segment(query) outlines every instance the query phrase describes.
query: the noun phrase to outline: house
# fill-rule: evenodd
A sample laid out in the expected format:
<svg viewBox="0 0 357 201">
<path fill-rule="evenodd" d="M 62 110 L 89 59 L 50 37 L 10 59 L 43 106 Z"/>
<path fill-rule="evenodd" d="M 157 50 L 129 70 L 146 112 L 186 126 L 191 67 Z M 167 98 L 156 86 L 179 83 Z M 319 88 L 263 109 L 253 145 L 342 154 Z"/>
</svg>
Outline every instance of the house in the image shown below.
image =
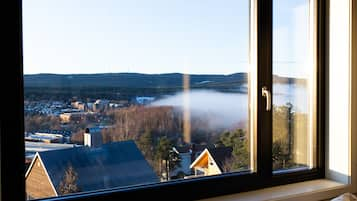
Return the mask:
<svg viewBox="0 0 357 201">
<path fill-rule="evenodd" d="M 25 141 L 36 142 L 55 143 L 69 143 L 70 141 L 71 131 L 63 130 L 41 130 L 34 133 L 26 133 L 25 136 Z"/>
<path fill-rule="evenodd" d="M 72 107 L 77 109 L 81 111 L 86 111 L 87 109 L 87 105 L 84 103 L 80 101 L 75 101 L 71 103 L 71 105 Z"/>
<path fill-rule="evenodd" d="M 65 113 L 59 115 L 61 116 L 59 116 L 62 123 L 68 123 L 72 121 L 76 121 L 77 122 L 81 120 L 85 117 L 86 113 L 84 112 L 67 112 Z"/>
<path fill-rule="evenodd" d="M 206 176 L 211 175 L 222 174 L 224 171 L 225 167 L 225 162 L 232 157 L 232 148 L 230 147 L 217 147 L 215 148 L 206 148 L 196 159 L 190 166 L 194 171 L 195 176 Z"/>
<path fill-rule="evenodd" d="M 189 145 L 172 147 L 174 148 L 172 149 L 177 153 L 179 154 L 181 160 L 180 161 L 180 166 L 171 171 L 170 170 L 170 175 L 175 176 L 181 176 L 183 175 L 179 175 L 183 173 L 185 175 L 192 175 L 190 166 L 193 161 L 204 151 L 204 149 L 208 147 L 208 145 L 192 144 Z"/>
<path fill-rule="evenodd" d="M 36 142 L 29 141 L 25 141 L 25 165 L 26 169 L 29 167 L 31 163 L 37 152 L 47 151 L 52 150 L 65 149 L 69 149 L 78 146 L 82 146 L 80 145 L 70 144 L 54 143 Z"/>
<path fill-rule="evenodd" d="M 127 186 L 131 185 L 158 182 L 158 178 L 153 170 L 144 158 L 134 141 L 122 141 L 122 142 L 108 143 L 96 148 L 85 146 L 68 149 L 57 150 L 41 152 L 37 152 L 25 175 L 26 189 L 29 198 L 40 198 L 57 196 L 61 195 L 59 190 L 59 186 L 65 174 L 65 172 L 70 166 L 77 174 L 77 185 L 81 192 L 87 191 Z"/>
<path fill-rule="evenodd" d="M 93 106 L 92 110 L 97 112 L 102 111 L 108 106 L 110 101 L 108 100 L 102 99 L 98 99 L 93 103 L 92 108 Z"/>
</svg>

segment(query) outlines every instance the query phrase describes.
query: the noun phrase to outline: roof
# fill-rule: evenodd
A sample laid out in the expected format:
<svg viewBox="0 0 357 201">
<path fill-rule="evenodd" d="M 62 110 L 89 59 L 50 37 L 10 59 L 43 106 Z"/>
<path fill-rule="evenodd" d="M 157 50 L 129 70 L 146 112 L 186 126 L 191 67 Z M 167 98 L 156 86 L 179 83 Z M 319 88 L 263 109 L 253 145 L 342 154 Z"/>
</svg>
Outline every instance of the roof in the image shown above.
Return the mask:
<svg viewBox="0 0 357 201">
<path fill-rule="evenodd" d="M 222 172 L 224 172 L 224 166 L 226 159 L 230 158 L 232 155 L 232 151 L 233 151 L 232 147 L 215 147 L 211 148 L 207 148 L 197 157 L 195 161 L 194 160 L 190 166 L 191 168 L 195 166 L 204 156 L 207 156 L 207 154 L 212 157 L 212 158 L 215 162 L 221 171 Z"/>
<path fill-rule="evenodd" d="M 34 154 L 33 155 L 37 152 L 48 151 L 50 150 L 65 149 L 82 146 L 80 145 L 71 144 L 53 143 L 52 143 L 34 142 L 25 141 L 25 149 L 26 155 L 30 154 Z"/>
<path fill-rule="evenodd" d="M 101 130 L 103 129 L 98 126 L 95 127 L 87 128 L 85 130 L 86 133 L 97 133 L 103 131 Z"/>
<path fill-rule="evenodd" d="M 224 164 L 226 159 L 231 157 L 232 155 L 232 147 L 218 147 L 216 148 L 208 148 L 208 151 L 209 153 L 212 157 L 222 172 L 223 172 L 223 170 Z"/>
<path fill-rule="evenodd" d="M 47 151 L 38 153 L 38 154 L 42 161 L 55 188 L 58 189 L 59 184 L 63 177 L 68 166 L 71 165 L 78 175 L 78 186 L 82 191 L 86 191 L 102 189 L 155 182 L 159 181 L 154 171 L 144 158 L 134 141 L 123 141 L 121 142 L 109 143 L 96 148 L 90 147 L 78 147 L 70 149 Z"/>
<path fill-rule="evenodd" d="M 72 132 L 71 131 L 63 130 L 53 130 L 46 129 L 42 130 L 39 130 L 34 133 L 47 134 L 57 134 L 65 136 L 70 136 Z"/>
</svg>

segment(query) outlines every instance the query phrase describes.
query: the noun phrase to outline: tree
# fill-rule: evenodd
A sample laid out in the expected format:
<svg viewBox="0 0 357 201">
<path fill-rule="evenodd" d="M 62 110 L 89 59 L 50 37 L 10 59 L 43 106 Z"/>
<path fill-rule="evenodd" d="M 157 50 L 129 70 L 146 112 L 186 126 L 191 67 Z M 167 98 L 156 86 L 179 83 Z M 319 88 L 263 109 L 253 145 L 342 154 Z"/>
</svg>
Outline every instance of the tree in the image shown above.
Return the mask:
<svg viewBox="0 0 357 201">
<path fill-rule="evenodd" d="M 165 180 L 169 180 L 169 172 L 173 170 L 180 166 L 180 163 L 181 159 L 178 153 L 176 152 L 172 149 L 172 145 L 168 138 L 166 137 L 160 137 L 158 143 L 156 147 L 156 155 L 155 153 L 156 158 L 159 163 L 160 175 L 164 172 L 166 176 Z M 163 161 L 165 166 L 163 168 L 162 165 Z"/>
<path fill-rule="evenodd" d="M 245 170 L 248 168 L 249 162 L 249 158 L 248 143 L 245 135 L 245 131 L 241 129 L 238 129 L 234 131 L 228 131 L 221 134 L 220 139 L 218 143 L 221 146 L 231 147 L 233 148 L 231 157 L 226 159 L 224 163 L 224 171 L 227 172 L 234 171 Z"/>
<path fill-rule="evenodd" d="M 178 121 L 176 112 L 173 107 L 169 106 L 153 106 L 149 107 L 141 106 L 130 106 L 130 107 L 119 109 L 121 110 L 115 110 L 111 113 L 108 113 L 108 117 L 113 119 L 108 121 L 113 123 L 113 127 L 103 131 L 103 135 L 106 141 L 107 142 L 114 141 L 135 140 L 140 138 L 147 130 L 160 136 L 178 135 L 176 134 L 181 132 L 180 131 L 181 126 Z"/>
<path fill-rule="evenodd" d="M 293 134 L 291 132 L 294 125 L 292 125 L 293 123 L 291 115 L 292 105 L 288 104 L 280 106 L 273 106 L 273 135 L 273 142 L 277 142 L 278 141 L 284 145 L 288 145 L 290 137 Z M 281 150 L 285 155 L 288 151 L 288 146 L 283 147 L 287 149 L 285 150 Z"/>
<path fill-rule="evenodd" d="M 137 142 L 140 149 L 144 155 L 144 156 L 148 157 L 152 159 L 153 151 L 153 141 L 152 134 L 151 130 L 146 129 L 146 130 L 139 138 Z"/>
<path fill-rule="evenodd" d="M 85 129 L 79 129 L 79 130 L 71 135 L 71 141 L 72 143 L 81 144 L 83 145 L 84 143 L 84 135 Z"/>
<path fill-rule="evenodd" d="M 58 189 L 58 193 L 61 195 L 62 195 L 79 192 L 81 191 L 77 184 L 78 180 L 78 174 L 74 169 L 72 165 L 68 165 L 68 167 L 66 170 L 62 180 L 59 185 Z"/>
<path fill-rule="evenodd" d="M 232 147 L 241 141 L 245 139 L 245 131 L 241 129 L 238 129 L 233 132 L 231 131 L 227 131 L 220 135 L 220 138 L 219 143 L 220 143 L 227 147 Z"/>
<path fill-rule="evenodd" d="M 247 170 L 249 165 L 249 155 L 247 142 L 246 138 L 244 138 L 242 139 L 237 141 L 237 142 L 233 147 L 232 155 L 233 161 L 232 166 L 232 170 L 236 170 L 238 171 L 243 170 Z"/>
<path fill-rule="evenodd" d="M 283 169 L 289 167 L 289 164 L 290 166 L 292 162 L 291 159 L 290 154 L 284 150 L 287 150 L 287 144 L 283 143 L 283 142 L 278 140 L 278 141 L 273 142 L 272 151 L 273 169 L 274 170 L 279 169 Z"/>
<path fill-rule="evenodd" d="M 179 167 L 181 167 L 181 158 L 179 154 L 179 153 L 172 149 L 170 149 L 169 152 L 168 159 L 166 160 L 167 174 L 168 172 L 167 177 L 168 179 L 169 177 L 169 172 L 174 170 Z"/>
<path fill-rule="evenodd" d="M 28 132 L 30 132 L 42 130 L 56 130 L 61 129 L 60 122 L 59 118 L 54 116 L 38 115 L 25 115 L 25 130 Z"/>
<path fill-rule="evenodd" d="M 293 167 L 299 165 L 306 165 L 307 152 L 303 150 L 307 150 L 307 133 L 309 132 L 308 127 L 308 116 L 306 113 L 300 112 L 295 111 L 294 105 L 290 103 L 286 103 L 285 105 L 279 106 L 273 106 L 273 147 L 272 151 L 273 163 L 273 169 L 284 169 Z M 299 158 L 297 158 L 297 152 L 300 151 Z"/>
<path fill-rule="evenodd" d="M 136 142 L 139 148 L 143 154 L 145 158 L 152 167 L 156 170 L 157 170 L 157 166 L 154 161 L 154 142 L 153 138 L 152 133 L 151 131 L 147 129 L 144 134 L 142 134 Z"/>
</svg>

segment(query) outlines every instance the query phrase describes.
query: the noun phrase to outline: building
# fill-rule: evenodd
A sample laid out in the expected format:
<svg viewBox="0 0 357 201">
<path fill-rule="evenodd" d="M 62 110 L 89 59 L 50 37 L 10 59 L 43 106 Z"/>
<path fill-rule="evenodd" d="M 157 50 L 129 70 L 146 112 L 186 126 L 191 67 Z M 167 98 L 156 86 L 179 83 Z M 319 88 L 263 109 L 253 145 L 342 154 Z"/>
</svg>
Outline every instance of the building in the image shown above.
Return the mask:
<svg viewBox="0 0 357 201">
<path fill-rule="evenodd" d="M 61 130 L 43 130 L 33 133 L 29 133 L 25 135 L 25 141 L 39 142 L 52 143 L 69 143 L 70 141 L 71 131 Z"/>
<path fill-rule="evenodd" d="M 190 145 L 181 146 L 173 147 L 173 149 L 174 151 L 179 154 L 181 160 L 180 161 L 180 166 L 176 168 L 172 171 L 170 171 L 170 175 L 173 176 L 177 176 L 180 174 L 184 173 L 184 175 L 190 175 L 192 174 L 192 170 L 190 167 L 191 163 L 201 154 L 203 150 L 209 146 L 206 145 L 192 144 Z"/>
<path fill-rule="evenodd" d="M 62 123 L 68 123 L 72 121 L 77 121 L 81 120 L 81 119 L 83 115 L 83 113 L 81 112 L 76 112 L 74 113 L 66 113 L 60 114 L 60 119 Z"/>
<path fill-rule="evenodd" d="M 25 165 L 28 167 L 31 163 L 33 159 L 37 152 L 40 152 L 53 150 L 66 149 L 72 148 L 78 146 L 82 146 L 80 145 L 71 144 L 53 143 L 35 142 L 29 141 L 25 141 Z"/>
<path fill-rule="evenodd" d="M 41 152 L 37 152 L 25 175 L 26 189 L 28 198 L 41 198 L 59 196 L 59 185 L 62 180 L 66 170 L 71 166 L 78 176 L 78 181 L 77 185 L 83 192 L 86 191 L 128 186 L 138 184 L 152 183 L 159 181 L 155 173 L 152 168 L 144 158 L 134 141 L 123 141 L 120 142 L 105 144 L 97 148 L 89 147 L 85 146 L 68 149 L 57 150 Z"/>
<path fill-rule="evenodd" d="M 25 136 L 25 141 L 41 142 L 48 143 L 61 143 L 65 140 L 63 140 L 63 136 L 59 135 L 51 134 L 38 134 L 34 133 L 36 134 L 31 134 L 26 137 Z"/>
<path fill-rule="evenodd" d="M 52 143 L 35 142 L 25 141 L 25 152 L 26 158 L 32 159 L 35 155 L 38 152 L 49 151 L 54 150 L 65 149 L 82 146 L 83 145 L 70 144 Z"/>
<path fill-rule="evenodd" d="M 102 99 L 98 99 L 93 103 L 92 107 L 93 107 L 92 109 L 93 111 L 98 112 L 102 111 L 108 107 L 110 101 L 108 100 Z"/>
<path fill-rule="evenodd" d="M 232 148 L 230 147 L 218 147 L 216 148 L 206 148 L 196 159 L 190 166 L 194 171 L 195 176 L 204 176 L 222 174 L 224 171 L 225 167 L 225 162 L 232 157 Z"/>
<path fill-rule="evenodd" d="M 136 104 L 145 105 L 150 103 L 154 101 L 155 99 L 155 97 L 137 96 L 139 97 L 135 97 L 135 100 Z"/>
<path fill-rule="evenodd" d="M 77 109 L 81 111 L 86 111 L 87 109 L 87 105 L 84 103 L 80 101 L 75 101 L 71 103 L 71 105 L 72 107 Z"/>
<path fill-rule="evenodd" d="M 93 116 L 95 117 L 96 113 L 86 112 L 67 112 L 60 114 L 60 119 L 62 123 L 77 122 L 79 122 L 85 119 L 86 117 Z"/>
</svg>

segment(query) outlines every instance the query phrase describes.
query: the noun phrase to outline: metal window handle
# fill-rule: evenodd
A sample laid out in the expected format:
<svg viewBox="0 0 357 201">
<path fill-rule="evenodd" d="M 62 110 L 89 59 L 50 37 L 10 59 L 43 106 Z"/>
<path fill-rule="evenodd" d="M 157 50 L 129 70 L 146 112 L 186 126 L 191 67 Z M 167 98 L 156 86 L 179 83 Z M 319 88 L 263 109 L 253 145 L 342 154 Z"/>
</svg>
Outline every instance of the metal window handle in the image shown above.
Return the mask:
<svg viewBox="0 0 357 201">
<path fill-rule="evenodd" d="M 265 85 L 262 89 L 262 96 L 266 98 L 266 111 L 270 111 L 271 109 L 271 93 Z"/>
</svg>

